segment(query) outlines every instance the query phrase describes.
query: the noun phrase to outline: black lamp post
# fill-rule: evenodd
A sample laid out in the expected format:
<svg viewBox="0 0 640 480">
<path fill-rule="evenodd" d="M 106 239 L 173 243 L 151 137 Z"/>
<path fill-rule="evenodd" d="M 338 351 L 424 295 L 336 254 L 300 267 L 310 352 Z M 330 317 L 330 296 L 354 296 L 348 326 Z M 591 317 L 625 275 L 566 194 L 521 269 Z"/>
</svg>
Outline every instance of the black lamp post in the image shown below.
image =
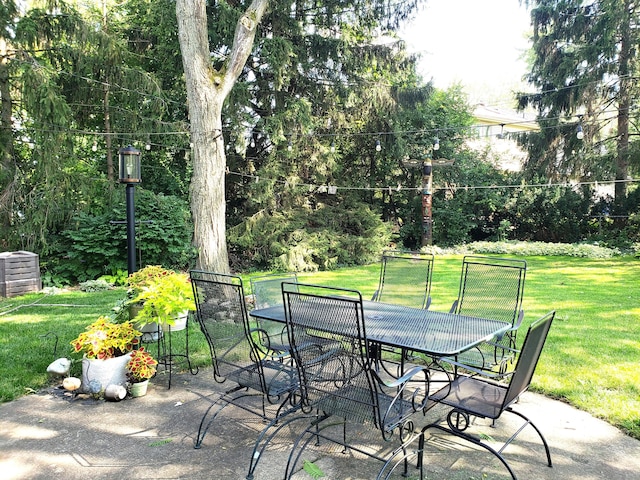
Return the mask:
<svg viewBox="0 0 640 480">
<path fill-rule="evenodd" d="M 119 150 L 119 182 L 126 184 L 126 201 L 127 235 L 128 273 L 131 274 L 137 270 L 136 265 L 135 226 L 135 217 L 134 194 L 135 184 L 141 183 L 141 169 L 140 158 L 141 152 L 131 146 L 128 146 Z"/>
</svg>

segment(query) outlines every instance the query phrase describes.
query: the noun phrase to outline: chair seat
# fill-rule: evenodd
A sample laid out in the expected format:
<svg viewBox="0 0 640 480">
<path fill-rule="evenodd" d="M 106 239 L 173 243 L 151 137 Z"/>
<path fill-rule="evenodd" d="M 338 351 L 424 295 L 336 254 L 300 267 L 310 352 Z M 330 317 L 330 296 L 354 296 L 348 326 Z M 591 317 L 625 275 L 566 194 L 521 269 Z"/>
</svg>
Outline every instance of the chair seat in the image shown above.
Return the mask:
<svg viewBox="0 0 640 480">
<path fill-rule="evenodd" d="M 266 392 L 263 386 L 260 372 L 256 366 L 252 365 L 231 372 L 226 378 L 231 380 L 243 387 L 249 388 L 263 393 L 270 396 L 278 396 L 290 392 L 292 388 L 292 384 L 297 381 L 297 374 L 293 367 L 277 361 L 263 361 L 262 366 L 262 373 L 266 387 Z"/>
<path fill-rule="evenodd" d="M 507 389 L 507 386 L 492 383 L 473 377 L 463 376 L 459 376 L 448 385 L 442 388 L 437 392 L 430 396 L 431 399 L 444 404 L 456 407 L 460 407 L 476 416 L 493 419 L 497 419 L 501 415 L 503 403 Z"/>
</svg>

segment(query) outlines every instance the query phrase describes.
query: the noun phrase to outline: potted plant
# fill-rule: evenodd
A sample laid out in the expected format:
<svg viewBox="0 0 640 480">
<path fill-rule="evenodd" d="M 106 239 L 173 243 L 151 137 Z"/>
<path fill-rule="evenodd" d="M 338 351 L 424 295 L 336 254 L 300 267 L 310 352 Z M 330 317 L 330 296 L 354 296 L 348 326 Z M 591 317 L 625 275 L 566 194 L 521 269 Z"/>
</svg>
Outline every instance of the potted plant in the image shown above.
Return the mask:
<svg viewBox="0 0 640 480">
<path fill-rule="evenodd" d="M 138 298 L 145 288 L 149 287 L 156 281 L 161 278 L 175 273 L 173 270 L 167 269 L 159 265 L 149 265 L 129 275 L 126 282 L 128 287 L 127 296 L 122 305 L 117 308 L 122 308 L 122 313 L 127 312 L 128 318 L 135 322 L 136 327 L 143 333 L 143 339 L 146 341 L 156 341 L 161 333 L 158 323 L 154 320 L 149 320 L 148 317 L 138 317 L 139 312 L 143 307 L 144 301 Z"/>
<path fill-rule="evenodd" d="M 165 275 L 155 277 L 146 284 L 132 301 L 142 305 L 136 316 L 137 324 L 157 323 L 170 326 L 172 330 L 183 329 L 186 325 L 186 320 L 189 310 L 195 310 L 195 305 L 192 288 L 189 277 L 185 274 L 170 271 Z M 180 318 L 180 326 L 175 322 Z"/>
<path fill-rule="evenodd" d="M 149 379 L 155 375 L 158 363 L 153 357 L 143 346 L 138 349 L 133 351 L 126 366 L 127 372 L 127 376 L 130 382 L 130 392 L 133 397 L 137 397 L 145 395 L 147 390 Z"/>
<path fill-rule="evenodd" d="M 103 392 L 108 385 L 126 385 L 126 366 L 131 351 L 138 346 L 141 334 L 130 321 L 116 323 L 106 316 L 101 316 L 74 339 L 70 342 L 74 352 L 83 354 L 82 365 L 82 389 L 86 392 L 96 394 Z"/>
</svg>

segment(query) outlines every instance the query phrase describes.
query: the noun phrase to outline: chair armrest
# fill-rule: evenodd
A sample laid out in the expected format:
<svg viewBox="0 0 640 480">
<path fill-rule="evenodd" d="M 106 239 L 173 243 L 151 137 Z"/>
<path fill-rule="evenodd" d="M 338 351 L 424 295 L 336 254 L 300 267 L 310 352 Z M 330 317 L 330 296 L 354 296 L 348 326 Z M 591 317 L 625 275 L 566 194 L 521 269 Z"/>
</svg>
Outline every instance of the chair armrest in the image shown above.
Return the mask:
<svg viewBox="0 0 640 480">
<path fill-rule="evenodd" d="M 289 358 L 290 356 L 289 352 L 281 352 L 278 350 L 273 350 L 270 345 L 270 338 L 267 331 L 263 329 L 258 327 L 254 327 L 249 330 L 249 337 L 252 343 L 265 357 L 269 357 L 273 359 L 278 359 Z M 256 342 L 253 337 L 254 332 L 260 334 L 262 342 Z"/>
<path fill-rule="evenodd" d="M 389 391 L 389 393 L 382 392 L 390 400 L 386 405 L 386 410 L 382 412 L 383 423 L 388 432 L 403 424 L 408 417 L 413 413 L 426 409 L 429 398 L 430 384 L 429 369 L 425 367 L 417 366 L 412 368 L 400 377 L 389 381 L 382 380 L 372 368 L 371 372 L 374 379 L 380 386 Z M 423 378 L 415 378 L 420 375 Z M 382 389 L 375 389 L 379 391 Z"/>
<path fill-rule="evenodd" d="M 378 374 L 375 370 L 371 370 L 372 375 L 378 384 L 388 388 L 395 388 L 400 387 L 412 380 L 416 376 L 421 373 L 424 373 L 424 380 L 428 382 L 429 380 L 429 369 L 425 367 L 415 366 L 408 371 L 399 378 L 387 381 L 383 380 Z"/>
<path fill-rule="evenodd" d="M 525 310 L 521 309 L 518 314 L 516 321 L 510 331 L 516 330 L 521 326 L 524 316 L 524 311 Z"/>
<path fill-rule="evenodd" d="M 449 313 L 455 313 L 458 304 L 458 300 L 455 300 L 452 305 L 450 309 Z"/>
</svg>

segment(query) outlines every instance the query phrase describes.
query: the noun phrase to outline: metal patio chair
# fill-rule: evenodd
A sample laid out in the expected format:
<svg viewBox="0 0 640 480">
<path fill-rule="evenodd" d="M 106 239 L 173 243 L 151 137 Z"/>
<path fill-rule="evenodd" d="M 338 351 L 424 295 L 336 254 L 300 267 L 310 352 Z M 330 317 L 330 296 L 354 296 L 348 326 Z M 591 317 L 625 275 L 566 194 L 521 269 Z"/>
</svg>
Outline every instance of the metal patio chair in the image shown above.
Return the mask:
<svg viewBox="0 0 640 480">
<path fill-rule="evenodd" d="M 297 278 L 296 273 L 285 273 L 249 277 L 254 301 L 254 308 L 258 309 L 269 307 L 283 303 L 282 288 L 282 283 L 286 282 L 291 285 L 292 289 L 296 290 Z M 289 355 L 290 348 L 287 336 L 286 325 L 281 323 L 262 319 L 257 320 L 259 328 L 266 333 L 267 338 L 263 339 L 263 343 L 268 345 L 271 350 L 280 355 Z"/>
<path fill-rule="evenodd" d="M 411 417 L 417 412 L 421 414 L 426 404 L 429 387 L 429 371 L 422 367 L 414 367 L 399 379 L 386 383 L 378 376 L 368 355 L 368 343 L 365 331 L 361 294 L 357 291 L 328 287 L 298 284 L 298 292 L 287 291 L 283 283 L 287 329 L 294 359 L 300 379 L 302 402 L 307 408 L 316 410 L 318 414 L 293 444 L 287 467 L 286 479 L 295 472 L 302 453 L 314 439 L 324 439 L 365 454 L 384 462 L 378 478 L 383 478 L 402 465 L 406 474 L 409 454 L 407 446 L 415 439 L 414 424 Z M 348 424 L 378 430 L 383 440 L 390 440 L 395 431 L 400 441 L 398 446 L 390 455 L 382 456 L 357 446 L 346 437 Z M 317 338 L 330 338 L 340 347 L 329 351 L 324 350 L 323 341 L 314 349 Z M 341 434 L 331 435 L 331 427 L 340 426 Z"/>
<path fill-rule="evenodd" d="M 417 308 L 429 308 L 431 301 L 430 291 L 434 259 L 434 255 L 415 251 L 385 250 L 382 254 L 379 283 L 371 300 L 386 303 L 395 304 Z M 397 376 L 397 372 L 392 372 L 398 368 L 397 362 L 391 360 L 393 356 L 386 355 L 383 361 L 383 350 L 398 355 L 404 355 L 408 358 L 412 356 L 412 352 L 400 352 L 387 348 L 383 349 L 380 345 L 371 343 L 370 356 L 376 359 L 377 365 L 392 376 Z"/>
<path fill-rule="evenodd" d="M 297 408 L 293 398 L 293 393 L 298 386 L 296 369 L 291 364 L 272 357 L 260 340 L 264 337 L 265 332 L 258 328 L 252 328 L 249 323 L 242 280 L 237 276 L 201 271 L 190 271 L 196 306 L 196 318 L 209 346 L 212 361 L 214 380 L 219 383 L 229 384 L 230 388 L 217 398 L 206 411 L 200 423 L 194 448 L 200 447 L 207 432 L 217 416 L 227 405 L 232 404 L 269 421 Z M 267 413 L 267 405 L 272 405 L 276 411 L 273 415 Z M 259 406 L 255 407 L 249 399 L 259 397 Z"/>
<path fill-rule="evenodd" d="M 371 300 L 420 308 L 429 308 L 431 301 L 430 292 L 434 255 L 413 251 L 387 250 L 382 254 L 379 284 Z"/>
<path fill-rule="evenodd" d="M 522 305 L 526 271 L 526 261 L 517 259 L 474 256 L 464 256 L 462 264 L 462 270 L 458 297 L 451 307 L 450 312 L 463 315 L 501 320 L 513 325 L 501 338 L 485 342 L 455 358 L 442 358 L 456 367 L 466 368 L 486 376 L 498 377 L 503 375 L 512 367 L 516 354 L 516 336 L 524 316 Z"/>
<path fill-rule="evenodd" d="M 552 466 L 550 451 L 542 432 L 523 414 L 511 408 L 522 393 L 528 389 L 554 317 L 554 310 L 536 321 L 530 326 L 515 368 L 510 376 L 508 385 L 480 376 L 459 375 L 451 383 L 429 396 L 430 400 L 453 408 L 446 417 L 448 428 L 436 422 L 426 426 L 423 430 L 419 445 L 419 451 L 423 453 L 424 443 L 424 434 L 428 429 L 433 428 L 455 435 L 487 450 L 497 457 L 508 470 L 514 480 L 518 479 L 502 454 L 503 450 L 512 442 L 527 425 L 531 425 L 541 439 L 545 449 L 548 467 Z M 471 416 L 496 420 L 505 412 L 510 412 L 522 418 L 526 422 L 497 450 L 486 443 L 487 436 L 476 435 L 466 432 L 471 424 Z M 421 453 L 419 459 L 421 464 L 422 458 Z"/>
</svg>

